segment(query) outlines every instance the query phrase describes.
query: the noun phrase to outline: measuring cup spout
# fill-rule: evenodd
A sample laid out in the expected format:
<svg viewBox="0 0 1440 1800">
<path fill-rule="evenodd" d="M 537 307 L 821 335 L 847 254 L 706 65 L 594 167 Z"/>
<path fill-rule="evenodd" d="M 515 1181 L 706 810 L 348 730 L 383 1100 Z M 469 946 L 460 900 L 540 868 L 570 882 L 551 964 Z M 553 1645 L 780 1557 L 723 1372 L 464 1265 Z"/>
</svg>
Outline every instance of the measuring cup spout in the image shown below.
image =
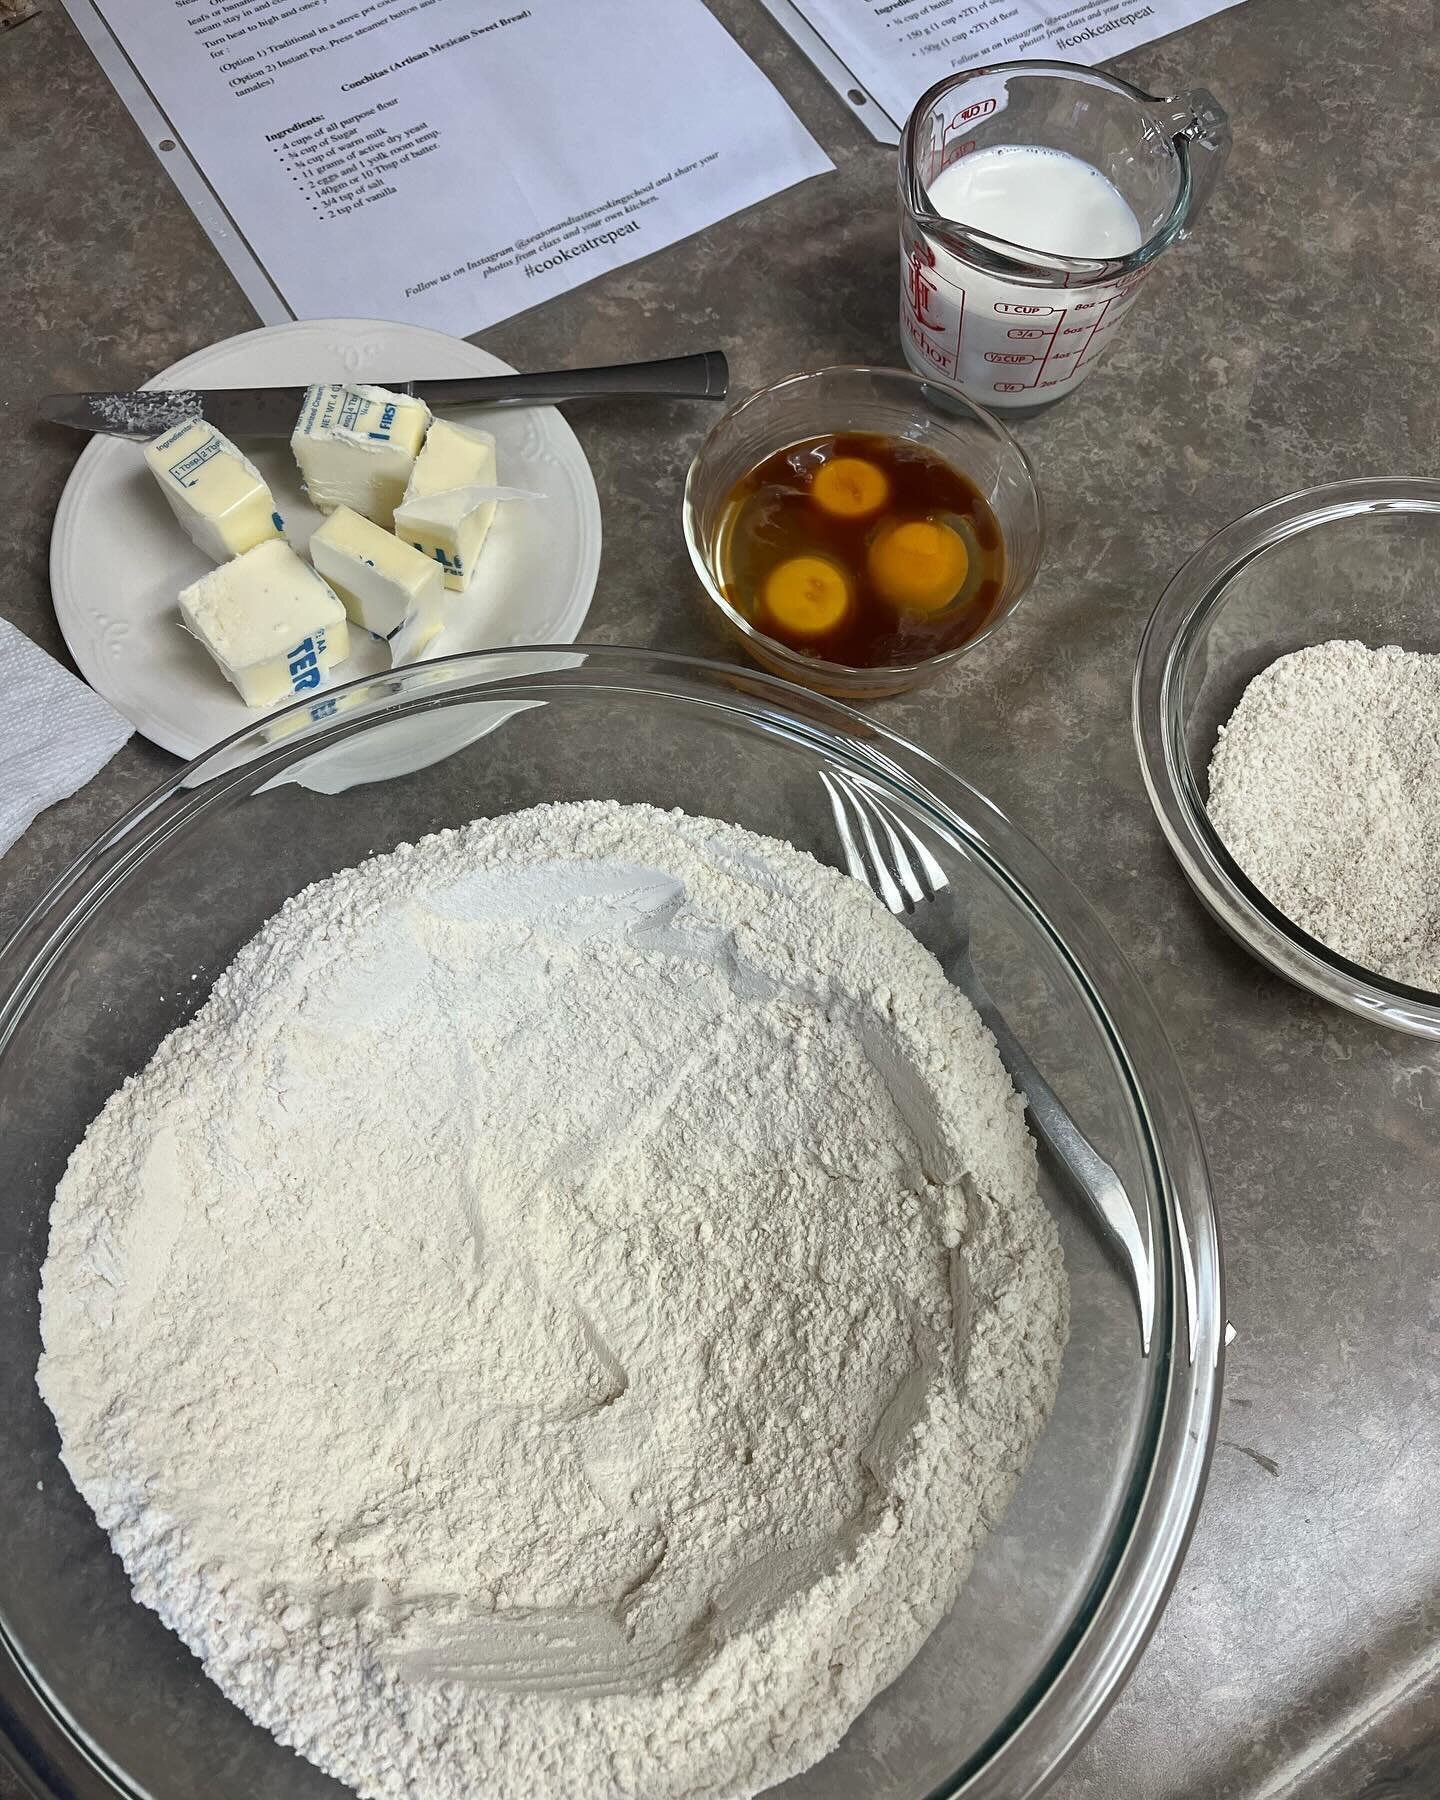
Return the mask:
<svg viewBox="0 0 1440 1800">
<path fill-rule="evenodd" d="M 1187 235 L 1210 196 L 1223 169 L 1232 141 L 1228 116 L 1208 90 L 1198 88 L 1180 95 L 1150 98 L 1150 115 L 1183 156 L 1189 173 L 1189 196 L 1182 235 Z"/>
</svg>

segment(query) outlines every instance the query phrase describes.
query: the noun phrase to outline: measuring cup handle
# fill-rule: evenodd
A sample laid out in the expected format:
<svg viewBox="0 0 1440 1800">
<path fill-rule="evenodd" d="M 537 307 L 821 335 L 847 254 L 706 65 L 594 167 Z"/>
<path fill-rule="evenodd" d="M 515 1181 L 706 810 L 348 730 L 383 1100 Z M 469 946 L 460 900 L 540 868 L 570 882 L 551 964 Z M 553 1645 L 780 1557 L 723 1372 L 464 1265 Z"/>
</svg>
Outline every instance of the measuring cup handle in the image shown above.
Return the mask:
<svg viewBox="0 0 1440 1800">
<path fill-rule="evenodd" d="M 1187 234 L 1194 220 L 1208 200 L 1223 169 L 1232 142 L 1228 116 L 1206 89 L 1196 89 L 1183 94 L 1157 100 L 1154 104 L 1154 117 L 1179 150 L 1183 147 L 1189 165 L 1191 196 L 1186 215 L 1185 230 Z"/>
</svg>

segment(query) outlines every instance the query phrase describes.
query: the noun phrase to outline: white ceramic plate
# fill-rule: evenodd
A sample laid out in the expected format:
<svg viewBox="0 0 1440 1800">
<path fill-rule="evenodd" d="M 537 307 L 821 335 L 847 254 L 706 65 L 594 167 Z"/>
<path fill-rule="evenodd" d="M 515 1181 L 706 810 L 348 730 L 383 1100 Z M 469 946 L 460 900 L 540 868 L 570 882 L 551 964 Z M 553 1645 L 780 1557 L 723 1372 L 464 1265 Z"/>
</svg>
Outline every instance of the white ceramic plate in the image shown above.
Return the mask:
<svg viewBox="0 0 1440 1800">
<path fill-rule="evenodd" d="M 177 593 L 213 566 L 181 530 L 144 463 L 140 444 L 99 436 L 83 451 L 61 497 L 51 541 L 51 589 L 61 630 L 81 672 L 147 739 L 188 760 L 265 716 L 246 707 L 200 646 L 179 627 Z M 496 435 L 498 480 L 545 496 L 500 506 L 464 613 L 430 646 L 429 656 L 531 643 L 573 643 L 588 611 L 598 569 L 601 535 L 598 497 L 586 457 L 569 426 L 554 408 L 447 409 L 446 416 L 483 426 Z M 509 373 L 509 365 L 467 343 L 427 329 L 386 322 L 331 320 L 294 322 L 244 333 L 198 352 L 152 378 L 149 387 L 281 385 Z M 304 500 L 288 442 L 247 440 L 242 446 L 270 482 L 293 545 L 303 552 L 320 515 Z M 335 673 L 336 682 L 377 674 L 389 666 L 385 646 L 352 628 L 350 657 Z"/>
</svg>

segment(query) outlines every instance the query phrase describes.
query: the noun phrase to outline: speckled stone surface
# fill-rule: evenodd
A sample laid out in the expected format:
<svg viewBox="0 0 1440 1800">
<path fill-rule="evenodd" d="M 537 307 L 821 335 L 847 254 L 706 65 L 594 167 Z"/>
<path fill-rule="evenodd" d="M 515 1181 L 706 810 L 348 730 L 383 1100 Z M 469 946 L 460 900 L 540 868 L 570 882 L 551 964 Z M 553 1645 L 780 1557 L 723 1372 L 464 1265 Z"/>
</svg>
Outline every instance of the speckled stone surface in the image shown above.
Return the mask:
<svg viewBox="0 0 1440 1800">
<path fill-rule="evenodd" d="M 1195 1544 L 1155 1639 L 1119 1704 L 1053 1789 L 1059 1800 L 1425 1800 L 1440 1792 L 1440 1530 L 1436 1530 L 1440 1054 L 1370 1028 L 1277 982 L 1207 923 L 1166 850 L 1143 795 L 1129 734 L 1129 682 L 1138 635 L 1163 581 L 1207 533 L 1264 498 L 1340 475 L 1433 473 L 1440 441 L 1440 154 L 1440 8 L 1425 0 L 1255 0 L 1123 62 L 1121 71 L 1160 92 L 1203 81 L 1232 113 L 1237 149 L 1198 236 L 1164 262 L 1118 347 L 1080 396 L 1021 429 L 1050 504 L 1050 552 L 1034 592 L 1014 621 L 934 690 L 885 706 L 882 715 L 987 791 L 1047 848 L 1099 910 L 1158 1001 L 1195 1097 L 1222 1215 L 1234 1325 L 1220 1443 Z M 0 186 L 7 203 L 0 477 L 0 612 L 63 656 L 45 582 L 48 525 L 77 448 L 71 438 L 29 426 L 30 397 L 48 389 L 131 385 L 184 353 L 253 324 L 248 308 L 55 3 L 0 39 Z M 877 148 L 750 0 L 716 6 L 820 138 L 838 171 L 485 335 L 484 344 L 523 368 L 725 346 L 739 390 L 796 367 L 846 360 L 898 361 L 892 153 Z M 677 525 L 683 470 L 707 417 L 696 409 L 573 410 L 605 507 L 606 550 L 589 638 L 725 654 L 698 606 Z M 136 739 L 89 788 L 40 819 L 0 867 L 0 928 L 8 930 L 71 857 L 175 765 Z"/>
</svg>

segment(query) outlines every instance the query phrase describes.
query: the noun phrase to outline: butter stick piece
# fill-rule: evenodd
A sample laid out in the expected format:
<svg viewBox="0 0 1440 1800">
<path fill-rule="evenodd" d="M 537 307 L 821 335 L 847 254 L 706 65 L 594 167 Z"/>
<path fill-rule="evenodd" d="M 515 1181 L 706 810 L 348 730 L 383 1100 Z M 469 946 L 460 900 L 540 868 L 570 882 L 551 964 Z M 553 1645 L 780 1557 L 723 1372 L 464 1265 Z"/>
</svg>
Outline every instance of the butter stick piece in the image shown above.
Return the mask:
<svg viewBox="0 0 1440 1800">
<path fill-rule="evenodd" d="M 348 629 L 344 606 L 319 575 L 282 541 L 268 540 L 223 564 L 180 593 L 179 603 L 183 627 L 202 644 L 248 706 L 262 708 L 318 688 L 329 671 L 348 656 Z"/>
<path fill-rule="evenodd" d="M 194 543 L 217 563 L 240 555 L 261 542 L 283 536 L 283 522 L 264 478 L 228 438 L 198 416 L 179 423 L 145 448 L 145 460 L 176 516 Z"/>
<path fill-rule="evenodd" d="M 430 411 L 420 400 L 377 387 L 328 384 L 308 388 L 291 442 L 310 500 L 326 515 L 342 504 L 388 529 L 392 525 L 394 509 L 402 499 L 430 422 Z"/>
<path fill-rule="evenodd" d="M 346 507 L 337 508 L 310 539 L 310 555 L 316 569 L 339 596 L 353 624 L 390 644 L 392 664 L 416 660 L 444 626 L 444 588 L 441 568 L 379 526 Z"/>
<path fill-rule="evenodd" d="M 491 433 L 437 419 L 432 425 L 408 483 L 402 505 L 395 510 L 396 536 L 442 567 L 446 587 L 461 591 L 470 584 L 493 521 L 497 501 L 474 491 L 494 487 L 497 472 L 496 441 Z"/>
</svg>

